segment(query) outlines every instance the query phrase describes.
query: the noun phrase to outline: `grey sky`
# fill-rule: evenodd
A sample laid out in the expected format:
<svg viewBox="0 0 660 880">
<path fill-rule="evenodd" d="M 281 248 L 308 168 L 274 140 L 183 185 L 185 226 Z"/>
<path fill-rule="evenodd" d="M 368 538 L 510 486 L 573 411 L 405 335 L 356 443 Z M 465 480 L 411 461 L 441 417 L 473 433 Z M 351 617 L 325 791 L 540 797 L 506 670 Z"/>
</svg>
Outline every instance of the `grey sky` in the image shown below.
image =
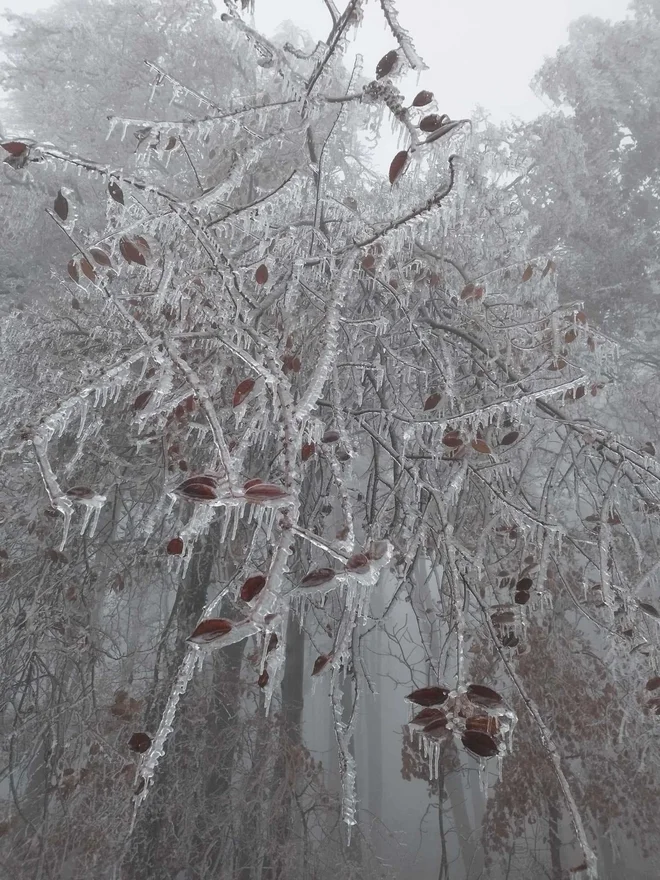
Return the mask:
<svg viewBox="0 0 660 880">
<path fill-rule="evenodd" d="M 546 56 L 552 55 L 567 38 L 567 27 L 570 21 L 587 14 L 613 19 L 625 18 L 628 0 L 468 0 L 400 0 L 399 5 L 401 23 L 411 32 L 418 50 L 431 69 L 423 74 L 422 84 L 436 93 L 443 111 L 456 118 L 468 115 L 477 104 L 488 109 L 496 121 L 514 115 L 529 119 L 544 109 L 529 88 L 529 81 Z M 266 33 L 272 33 L 283 19 L 291 19 L 317 39 L 327 36 L 329 19 L 323 0 L 256 0 L 257 21 Z M 369 73 L 383 53 L 393 47 L 393 40 L 385 28 L 378 4 L 372 0 L 357 48 L 365 57 L 365 73 Z M 4 8 L 19 13 L 32 11 L 51 4 L 46 0 L 5 0 Z"/>
</svg>

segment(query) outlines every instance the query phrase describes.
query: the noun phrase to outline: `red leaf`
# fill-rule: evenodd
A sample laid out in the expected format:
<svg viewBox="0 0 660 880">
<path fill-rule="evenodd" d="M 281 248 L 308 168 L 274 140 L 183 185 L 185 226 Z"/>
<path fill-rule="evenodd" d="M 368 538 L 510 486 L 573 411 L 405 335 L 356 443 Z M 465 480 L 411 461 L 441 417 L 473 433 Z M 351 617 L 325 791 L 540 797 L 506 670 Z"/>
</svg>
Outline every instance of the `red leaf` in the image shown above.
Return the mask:
<svg viewBox="0 0 660 880">
<path fill-rule="evenodd" d="M 462 737 L 462 743 L 467 750 L 480 757 L 488 758 L 498 754 L 498 749 L 496 741 L 488 734 L 478 731 L 466 731 Z"/>
<path fill-rule="evenodd" d="M 463 301 L 469 302 L 482 300 L 485 288 L 481 286 L 476 286 L 471 283 L 466 285 L 461 292 L 460 297 Z"/>
<path fill-rule="evenodd" d="M 69 205 L 67 200 L 60 190 L 59 190 L 54 202 L 54 210 L 57 215 L 62 221 L 66 221 L 67 217 L 68 217 Z"/>
<path fill-rule="evenodd" d="M 583 311 L 577 311 L 579 312 L 575 313 L 575 318 L 576 322 L 583 324 L 581 325 L 586 325 L 587 321 L 587 317 L 585 312 Z"/>
<path fill-rule="evenodd" d="M 434 96 L 432 92 L 425 90 L 421 90 L 415 97 L 412 102 L 412 106 L 419 107 L 426 106 L 434 100 Z"/>
<path fill-rule="evenodd" d="M 91 281 L 95 281 L 97 277 L 96 272 L 92 264 L 84 257 L 80 262 L 80 268 L 83 274 Z"/>
<path fill-rule="evenodd" d="M 373 269 L 375 265 L 375 258 L 373 254 L 368 254 L 363 257 L 361 264 L 362 268 L 366 271 Z"/>
<path fill-rule="evenodd" d="M 489 446 L 483 439 L 478 438 L 470 442 L 473 449 L 481 454 L 491 454 L 491 450 Z"/>
<path fill-rule="evenodd" d="M 457 448 L 463 445 L 463 440 L 462 440 L 459 432 L 455 430 L 451 430 L 446 432 L 442 439 L 442 443 L 446 446 L 452 448 Z"/>
<path fill-rule="evenodd" d="M 146 260 L 144 255 L 135 242 L 126 237 L 122 237 L 120 241 L 120 253 L 128 263 L 136 263 L 143 266 L 146 266 Z"/>
<path fill-rule="evenodd" d="M 79 282 L 79 272 L 78 267 L 76 261 L 73 259 L 69 261 L 67 267 L 67 271 L 72 280 L 77 283 Z"/>
<path fill-rule="evenodd" d="M 442 713 L 442 715 L 429 722 L 423 729 L 422 733 L 427 736 L 442 736 L 448 733 L 447 720 L 446 714 Z"/>
<path fill-rule="evenodd" d="M 267 653 L 270 653 L 277 648 L 278 642 L 278 638 L 276 633 L 271 633 L 268 644 L 267 649 Z"/>
<path fill-rule="evenodd" d="M 534 268 L 532 265 L 528 265 L 524 272 L 522 276 L 522 281 L 525 282 L 529 281 L 532 277 Z"/>
<path fill-rule="evenodd" d="M 376 67 L 376 79 L 380 79 L 392 72 L 398 60 L 398 54 L 396 50 L 391 50 L 381 58 Z"/>
<path fill-rule="evenodd" d="M 573 342 L 577 339 L 577 333 L 575 329 L 571 328 L 565 334 L 564 339 L 567 344 L 571 344 Z"/>
<path fill-rule="evenodd" d="M 516 604 L 521 605 L 526 605 L 530 598 L 530 593 L 525 590 L 520 590 L 515 593 L 514 600 Z"/>
<path fill-rule="evenodd" d="M 329 662 L 331 658 L 329 656 L 321 654 L 317 657 L 314 663 L 312 672 L 312 676 L 319 675 Z"/>
<path fill-rule="evenodd" d="M 331 568 L 321 568 L 311 571 L 301 579 L 300 586 L 305 587 L 315 587 L 331 582 L 335 577 L 335 571 Z"/>
<path fill-rule="evenodd" d="M 468 685 L 467 694 L 468 698 L 473 702 L 484 707 L 495 707 L 503 704 L 503 700 L 500 694 L 487 686 L 475 684 Z"/>
<path fill-rule="evenodd" d="M 100 248 L 96 247 L 89 248 L 89 253 L 98 264 L 106 266 L 111 266 L 111 262 L 110 258 L 106 252 Z"/>
<path fill-rule="evenodd" d="M 183 554 L 184 544 L 183 540 L 179 537 L 176 537 L 169 540 L 167 547 L 167 553 L 171 555 L 179 555 Z"/>
<path fill-rule="evenodd" d="M 519 436 L 519 431 L 511 431 L 504 436 L 500 441 L 500 445 L 510 445 L 514 443 L 518 440 Z"/>
<path fill-rule="evenodd" d="M 416 690 L 409 694 L 406 699 L 411 702 L 421 706 L 433 706 L 442 705 L 447 699 L 449 695 L 449 691 L 446 687 L 433 686 Z"/>
<path fill-rule="evenodd" d="M 232 623 L 225 619 L 217 619 L 211 618 L 201 621 L 187 641 L 197 644 L 203 644 L 215 641 L 230 632 L 232 628 Z"/>
<path fill-rule="evenodd" d="M 359 553 L 351 556 L 346 563 L 346 569 L 357 574 L 363 574 L 370 570 L 370 560 L 365 554 Z"/>
<path fill-rule="evenodd" d="M 259 676 L 257 682 L 258 686 L 262 689 L 266 687 L 268 683 L 269 679 L 269 675 L 267 670 L 264 670 Z"/>
<path fill-rule="evenodd" d="M 124 197 L 123 192 L 120 186 L 113 180 L 111 180 L 108 185 L 108 191 L 111 198 L 116 202 L 124 206 Z"/>
<path fill-rule="evenodd" d="M 149 735 L 143 732 L 134 732 L 128 741 L 128 745 L 131 750 L 137 753 L 142 754 L 148 751 L 151 746 L 152 741 Z"/>
<path fill-rule="evenodd" d="M 261 482 L 244 490 L 246 500 L 254 503 L 258 503 L 287 498 L 288 494 L 284 488 L 271 483 L 265 483 Z"/>
<path fill-rule="evenodd" d="M 321 442 L 325 444 L 332 444 L 338 442 L 340 439 L 340 433 L 336 430 L 327 430 L 321 438 Z"/>
<path fill-rule="evenodd" d="M 190 500 L 209 501 L 215 500 L 217 496 L 213 488 L 205 482 L 192 478 L 177 488 L 177 492 Z"/>
<path fill-rule="evenodd" d="M 243 487 L 245 491 L 246 490 L 251 488 L 262 483 L 262 480 L 258 478 L 254 478 L 247 481 L 246 482 Z"/>
<path fill-rule="evenodd" d="M 233 397 L 232 404 L 233 408 L 239 406 L 251 392 L 254 388 L 255 384 L 255 380 L 251 378 L 247 378 L 242 381 L 239 384 L 236 388 Z"/>
<path fill-rule="evenodd" d="M 435 114 L 431 114 L 426 116 L 420 121 L 419 126 L 421 130 L 427 133 L 434 132 L 443 124 L 448 121 L 449 117 L 445 114 L 441 115 Z"/>
<path fill-rule="evenodd" d="M 3 149 L 10 154 L 15 157 L 21 156 L 28 148 L 26 144 L 19 142 L 8 142 L 2 144 Z"/>
<path fill-rule="evenodd" d="M 251 602 L 263 589 L 266 583 L 266 579 L 263 575 L 260 574 L 249 577 L 243 584 L 240 591 L 240 598 L 246 602 Z"/>
<path fill-rule="evenodd" d="M 424 411 L 429 411 L 434 409 L 438 405 L 442 398 L 442 394 L 439 392 L 434 392 L 427 398 L 424 404 Z"/>
<path fill-rule="evenodd" d="M 660 688 L 660 676 L 653 676 L 646 684 L 646 689 L 651 691 Z"/>
<path fill-rule="evenodd" d="M 257 284 L 262 285 L 266 283 L 268 279 L 269 275 L 267 266 L 265 264 L 261 264 L 257 269 L 255 273 L 255 280 Z"/>
<path fill-rule="evenodd" d="M 314 453 L 316 448 L 314 442 L 303 444 L 301 452 L 301 457 L 302 461 L 307 461 Z"/>
<path fill-rule="evenodd" d="M 151 390 L 146 390 L 139 394 L 135 399 L 132 406 L 135 411 L 139 411 L 144 409 L 152 395 L 153 391 Z"/>
<path fill-rule="evenodd" d="M 409 723 L 414 724 L 426 725 L 432 721 L 442 718 L 446 719 L 446 713 L 441 709 L 430 707 L 426 707 L 416 714 Z"/>
<path fill-rule="evenodd" d="M 187 478 L 177 487 L 177 491 L 183 491 L 193 484 L 201 484 L 213 488 L 217 488 L 217 481 L 214 476 L 207 474 L 198 474 Z"/>
<path fill-rule="evenodd" d="M 390 165 L 389 172 L 389 182 L 393 185 L 405 169 L 408 161 L 409 154 L 407 150 L 402 150 L 396 154 Z"/>
</svg>

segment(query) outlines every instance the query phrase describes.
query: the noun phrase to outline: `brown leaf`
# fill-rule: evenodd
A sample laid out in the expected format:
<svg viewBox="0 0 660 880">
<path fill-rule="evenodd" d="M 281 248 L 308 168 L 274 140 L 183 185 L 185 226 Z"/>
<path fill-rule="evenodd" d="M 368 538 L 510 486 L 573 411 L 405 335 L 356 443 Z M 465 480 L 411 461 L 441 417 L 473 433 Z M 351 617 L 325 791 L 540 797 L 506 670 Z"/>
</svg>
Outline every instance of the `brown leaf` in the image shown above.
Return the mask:
<svg viewBox="0 0 660 880">
<path fill-rule="evenodd" d="M 514 443 L 518 440 L 519 436 L 519 431 L 511 431 L 504 436 L 500 441 L 500 445 L 510 445 Z"/>
<path fill-rule="evenodd" d="M 653 443 L 647 440 L 642 447 L 642 452 L 649 455 L 655 456 L 656 452 L 656 449 Z"/>
<path fill-rule="evenodd" d="M 316 448 L 314 442 L 303 444 L 301 451 L 301 457 L 302 461 L 307 461 L 314 453 Z"/>
<path fill-rule="evenodd" d="M 529 264 L 523 273 L 521 281 L 525 282 L 529 281 L 532 277 L 533 273 L 533 266 Z"/>
<path fill-rule="evenodd" d="M 89 249 L 89 254 L 93 257 L 94 261 L 101 265 L 107 266 L 111 266 L 111 261 L 109 256 L 105 251 L 98 247 L 93 247 Z"/>
<path fill-rule="evenodd" d="M 250 576 L 243 584 L 239 594 L 241 599 L 246 602 L 251 602 L 263 589 L 266 583 L 266 578 L 261 574 Z"/>
<path fill-rule="evenodd" d="M 422 119 L 419 124 L 419 128 L 426 133 L 434 132 L 442 125 L 450 119 L 446 114 L 441 115 L 435 114 L 429 114 Z"/>
<path fill-rule="evenodd" d="M 446 714 L 442 709 L 430 707 L 424 708 L 413 717 L 409 723 L 412 724 L 426 725 L 435 720 L 442 718 L 446 719 Z"/>
<path fill-rule="evenodd" d="M 325 444 L 332 444 L 338 442 L 340 439 L 340 433 L 336 430 L 327 430 L 321 438 L 321 442 Z"/>
<path fill-rule="evenodd" d="M 573 342 L 577 339 L 577 330 L 570 328 L 565 334 L 564 338 L 565 342 L 569 344 Z"/>
<path fill-rule="evenodd" d="M 363 258 L 361 262 L 361 267 L 366 271 L 373 269 L 375 265 L 375 258 L 373 254 L 366 254 Z"/>
<path fill-rule="evenodd" d="M 503 705 L 503 700 L 500 694 L 487 686 L 475 684 L 470 684 L 467 689 L 467 696 L 472 702 L 485 707 L 494 707 Z"/>
<path fill-rule="evenodd" d="M 376 79 L 380 79 L 391 73 L 395 66 L 398 60 L 398 54 L 396 50 L 391 50 L 386 55 L 381 58 L 376 67 Z"/>
<path fill-rule="evenodd" d="M 140 393 L 135 399 L 132 406 L 135 411 L 140 411 L 144 409 L 152 395 L 153 391 L 151 390 L 147 390 Z"/>
<path fill-rule="evenodd" d="M 240 405 L 252 391 L 255 385 L 255 380 L 251 378 L 247 378 L 242 381 L 239 384 L 236 388 L 233 396 L 232 405 L 234 408 Z"/>
<path fill-rule="evenodd" d="M 316 676 L 319 675 L 330 661 L 331 658 L 327 655 L 321 654 L 316 659 L 314 663 L 312 672 L 312 676 Z"/>
<path fill-rule="evenodd" d="M 424 404 L 424 411 L 429 411 L 434 409 L 440 402 L 442 398 L 442 394 L 439 392 L 435 392 L 428 396 Z"/>
<path fill-rule="evenodd" d="M 328 583 L 334 579 L 336 574 L 334 570 L 326 567 L 310 571 L 307 575 L 304 576 L 300 582 L 300 586 L 309 588 L 319 586 Z"/>
<path fill-rule="evenodd" d="M 465 748 L 477 756 L 486 758 L 494 756 L 499 753 L 496 741 L 488 734 L 478 731 L 466 731 L 461 738 L 462 743 Z"/>
<path fill-rule="evenodd" d="M 415 690 L 405 698 L 414 704 L 427 707 L 441 705 L 446 701 L 449 695 L 449 689 L 439 686 L 432 686 Z"/>
<path fill-rule="evenodd" d="M 530 591 L 533 585 L 532 579 L 528 577 L 520 578 L 515 585 L 516 591 Z"/>
<path fill-rule="evenodd" d="M 660 688 L 660 676 L 654 676 L 647 681 L 646 685 L 646 689 L 650 691 L 656 690 L 656 689 Z"/>
<path fill-rule="evenodd" d="M 69 207 L 68 201 L 61 191 L 60 189 L 54 202 L 54 211 L 62 221 L 66 221 L 67 217 L 68 217 Z"/>
<path fill-rule="evenodd" d="M 244 490 L 246 500 L 255 503 L 265 502 L 275 500 L 283 499 L 288 497 L 288 493 L 284 488 L 271 483 L 261 482 Z"/>
<path fill-rule="evenodd" d="M 442 439 L 442 444 L 450 448 L 457 448 L 463 445 L 463 441 L 458 430 L 450 430 L 445 433 Z"/>
<path fill-rule="evenodd" d="M 167 553 L 171 555 L 179 555 L 183 554 L 184 544 L 183 540 L 179 537 L 174 537 L 168 542 L 167 547 Z"/>
<path fill-rule="evenodd" d="M 96 493 L 91 488 L 82 486 L 75 486 L 66 491 L 67 496 L 75 500 L 81 500 L 90 499 L 94 497 Z"/>
<path fill-rule="evenodd" d="M 478 438 L 470 442 L 473 449 L 481 454 L 491 454 L 491 450 L 489 445 L 482 439 Z"/>
<path fill-rule="evenodd" d="M 426 106 L 434 100 L 434 96 L 432 92 L 425 90 L 420 90 L 415 97 L 412 102 L 412 106 L 419 107 Z"/>
<path fill-rule="evenodd" d="M 264 670 L 259 676 L 257 682 L 258 686 L 262 689 L 266 687 L 268 683 L 269 679 L 269 675 L 267 670 Z"/>
<path fill-rule="evenodd" d="M 262 480 L 258 478 L 253 478 L 245 482 L 243 489 L 246 490 L 251 488 L 262 483 Z"/>
<path fill-rule="evenodd" d="M 346 568 L 347 570 L 357 574 L 363 574 L 370 570 L 370 563 L 369 558 L 364 554 L 358 553 L 351 556 L 346 563 Z"/>
<path fill-rule="evenodd" d="M 526 605 L 530 598 L 530 593 L 525 590 L 520 590 L 515 593 L 514 600 L 516 604 L 521 605 Z"/>
<path fill-rule="evenodd" d="M 146 266 L 146 262 L 145 257 L 134 241 L 126 237 L 122 237 L 120 241 L 120 253 L 128 263 L 136 263 L 143 266 Z"/>
<path fill-rule="evenodd" d="M 170 136 L 165 147 L 165 151 L 170 151 L 176 147 L 177 143 L 177 138 L 174 136 Z"/>
<path fill-rule="evenodd" d="M 552 260 L 548 260 L 542 272 L 541 277 L 545 278 L 549 272 L 554 271 L 556 267 Z"/>
<path fill-rule="evenodd" d="M 151 746 L 152 741 L 149 735 L 143 732 L 134 732 L 128 741 L 128 745 L 131 750 L 137 753 L 142 754 L 148 751 Z"/>
<path fill-rule="evenodd" d="M 460 298 L 464 301 L 479 301 L 483 296 L 485 288 L 481 286 L 476 286 L 472 283 L 468 283 L 463 289 L 460 294 Z"/>
<path fill-rule="evenodd" d="M 255 273 L 255 280 L 257 284 L 261 285 L 265 284 L 268 280 L 269 274 L 267 266 L 265 264 L 261 264 L 257 269 Z"/>
<path fill-rule="evenodd" d="M 79 273 L 78 266 L 75 260 L 71 259 L 67 265 L 67 271 L 72 280 L 77 283 L 79 282 Z"/>
<path fill-rule="evenodd" d="M 1 143 L 2 148 L 12 156 L 17 157 L 21 156 L 24 152 L 28 150 L 28 146 L 26 144 L 19 142 L 7 142 L 2 144 Z"/>
<path fill-rule="evenodd" d="M 567 366 L 567 362 L 562 357 L 558 357 L 557 359 L 551 362 L 547 369 L 550 371 L 559 371 L 563 370 Z"/>
<path fill-rule="evenodd" d="M 217 495 L 213 488 L 204 482 L 193 478 L 178 487 L 177 492 L 190 500 L 207 501 L 212 501 L 216 499 Z"/>
<path fill-rule="evenodd" d="M 388 551 L 389 546 L 387 541 L 382 540 L 380 541 L 373 541 L 369 546 L 367 554 L 369 558 L 376 561 L 382 559 Z"/>
<path fill-rule="evenodd" d="M 232 623 L 226 619 L 218 618 L 211 618 L 201 621 L 187 641 L 197 644 L 202 644 L 209 643 L 221 638 L 232 630 Z"/>
<path fill-rule="evenodd" d="M 443 736 L 449 733 L 449 730 L 447 726 L 447 718 L 444 712 L 443 713 L 430 722 L 423 728 L 422 733 L 426 736 Z"/>
<path fill-rule="evenodd" d="M 660 614 L 654 606 L 649 603 L 638 601 L 638 607 L 646 614 L 657 619 L 660 618 Z"/>
<path fill-rule="evenodd" d="M 93 266 L 86 258 L 82 258 L 80 262 L 80 268 L 83 274 L 91 281 L 95 281 L 97 277 L 96 272 Z"/>
<path fill-rule="evenodd" d="M 409 155 L 408 150 L 402 150 L 396 154 L 390 165 L 389 172 L 389 182 L 393 185 L 405 169 L 408 161 Z"/>
<path fill-rule="evenodd" d="M 270 653 L 276 649 L 278 644 L 278 638 L 276 633 L 271 633 L 268 643 L 267 648 L 267 653 Z"/>
<path fill-rule="evenodd" d="M 111 180 L 108 185 L 108 191 L 111 198 L 116 202 L 124 206 L 124 197 L 123 192 L 121 188 L 115 180 Z"/>
<path fill-rule="evenodd" d="M 581 325 L 586 325 L 587 321 L 587 317 L 585 312 L 583 311 L 579 311 L 575 314 L 575 318 L 576 322 L 583 324 Z"/>
</svg>

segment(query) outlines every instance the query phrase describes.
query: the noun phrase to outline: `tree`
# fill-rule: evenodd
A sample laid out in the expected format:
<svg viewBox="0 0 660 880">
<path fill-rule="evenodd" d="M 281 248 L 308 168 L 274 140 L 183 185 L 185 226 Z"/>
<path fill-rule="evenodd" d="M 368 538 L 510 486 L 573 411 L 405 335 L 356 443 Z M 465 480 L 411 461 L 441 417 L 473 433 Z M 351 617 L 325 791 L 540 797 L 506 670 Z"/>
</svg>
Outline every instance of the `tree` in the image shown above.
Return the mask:
<svg viewBox="0 0 660 880">
<path fill-rule="evenodd" d="M 525 737 L 537 737 L 554 782 L 552 822 L 570 821 L 585 876 L 596 877 L 596 861 L 582 798 L 558 747 L 573 731 L 545 721 L 525 679 L 525 655 L 533 652 L 546 601 L 565 596 L 618 647 L 643 643 L 652 658 L 657 637 L 653 529 L 660 471 L 653 454 L 600 427 L 590 411 L 610 349 L 576 304 L 558 305 L 553 261 L 526 256 L 525 216 L 512 189 L 496 185 L 521 169 L 504 153 L 484 155 L 495 134 L 471 135 L 468 123 L 439 116 L 430 91 L 405 99 L 394 85 L 398 72 L 424 67 L 390 0 L 380 0 L 394 42 L 366 83 L 342 66 L 342 53 L 361 16 L 361 3 L 352 0 L 340 14 L 329 1 L 330 34 L 309 57 L 259 36 L 229 2 L 222 28 L 253 66 L 252 97 L 207 98 L 157 64 L 152 70 L 161 108 L 173 94 L 202 107 L 161 118 L 117 117 L 153 146 L 121 168 L 18 135 L 4 148 L 17 175 L 37 178 L 44 163 L 94 176 L 93 190 L 107 205 L 106 229 L 96 235 L 60 196 L 49 213 L 71 247 L 68 271 L 77 301 L 74 343 L 61 330 L 70 314 L 13 315 L 4 325 L 3 374 L 19 376 L 3 399 L 5 456 L 14 463 L 6 487 L 9 596 L 15 605 L 9 666 L 17 683 L 7 702 L 5 723 L 24 736 L 17 773 L 40 766 L 49 822 L 64 826 L 62 759 L 73 756 L 90 772 L 91 738 L 102 723 L 132 722 L 131 748 L 142 756 L 136 771 L 135 824 L 122 852 L 121 795 L 110 793 L 116 834 L 99 853 L 72 852 L 81 873 L 94 858 L 110 868 L 122 855 L 125 876 L 326 876 L 376 874 L 362 833 L 348 847 L 332 822 L 332 800 L 299 735 L 300 624 L 316 655 L 311 674 L 328 693 L 343 790 L 337 810 L 349 834 L 359 820 L 354 743 L 358 700 L 371 683 L 367 649 L 383 626 L 409 665 L 417 748 L 425 750 L 431 778 L 463 760 L 483 762 L 509 754 L 516 707 L 530 715 Z M 408 148 L 394 156 L 387 181 L 363 171 L 358 134 L 387 114 L 408 136 Z M 40 800 L 15 785 L 17 850 L 33 872 L 57 837 L 32 850 Z M 85 705 L 77 743 L 70 745 L 76 715 L 61 721 L 60 681 L 79 688 L 65 703 Z M 52 586 L 74 607 L 61 617 L 63 646 L 52 648 Z M 170 796 L 193 798 L 220 741 L 221 759 L 190 816 Z M 619 678 L 647 681 L 649 660 L 639 650 Z M 23 547 L 25 524 L 8 500 L 25 496 L 35 524 Z M 36 756 L 28 743 L 43 716 L 50 720 Z M 414 620 L 397 636 L 396 615 L 409 604 Z M 655 706 L 651 698 L 635 709 L 642 730 Z M 600 586 L 595 609 L 580 592 L 583 583 Z M 53 693 L 35 689 L 37 663 Z M 409 638 L 420 643 L 419 660 L 405 657 Z M 154 836 L 175 821 L 179 838 Z M 211 689 L 224 680 L 220 701 Z M 95 700 L 104 693 L 105 717 Z"/>
</svg>

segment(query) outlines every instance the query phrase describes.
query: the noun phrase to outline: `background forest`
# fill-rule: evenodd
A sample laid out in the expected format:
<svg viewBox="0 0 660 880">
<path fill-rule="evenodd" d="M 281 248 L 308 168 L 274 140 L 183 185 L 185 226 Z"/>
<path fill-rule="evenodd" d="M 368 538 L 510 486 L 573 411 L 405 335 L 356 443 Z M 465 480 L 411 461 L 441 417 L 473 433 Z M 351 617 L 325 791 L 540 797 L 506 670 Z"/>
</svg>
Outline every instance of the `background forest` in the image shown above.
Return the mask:
<svg viewBox="0 0 660 880">
<path fill-rule="evenodd" d="M 450 118 L 393 0 L 324 0 L 317 34 L 286 24 L 271 38 L 258 33 L 250 0 L 216 6 L 205 0 L 60 0 L 36 15 L 10 15 L 1 43 L 0 187 L 0 876 L 20 880 L 391 880 L 655 879 L 660 873 L 658 725 L 660 717 L 660 493 L 658 361 L 660 254 L 660 0 L 634 0 L 623 22 L 583 18 L 571 25 L 568 42 L 536 73 L 534 88 L 549 109 L 535 119 L 494 124 L 483 110 Z M 367 65 L 351 48 L 369 6 L 382 20 L 378 65 Z"/>
</svg>

